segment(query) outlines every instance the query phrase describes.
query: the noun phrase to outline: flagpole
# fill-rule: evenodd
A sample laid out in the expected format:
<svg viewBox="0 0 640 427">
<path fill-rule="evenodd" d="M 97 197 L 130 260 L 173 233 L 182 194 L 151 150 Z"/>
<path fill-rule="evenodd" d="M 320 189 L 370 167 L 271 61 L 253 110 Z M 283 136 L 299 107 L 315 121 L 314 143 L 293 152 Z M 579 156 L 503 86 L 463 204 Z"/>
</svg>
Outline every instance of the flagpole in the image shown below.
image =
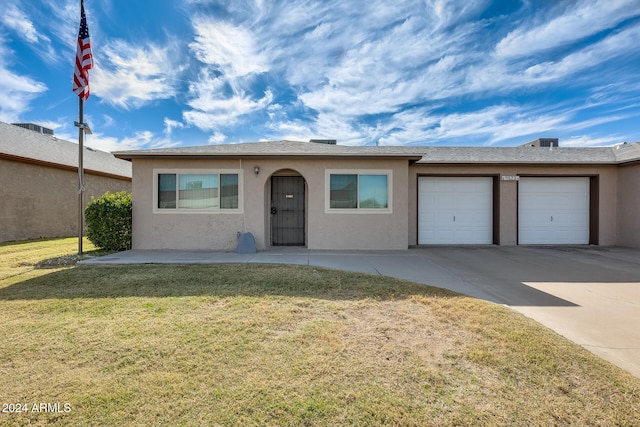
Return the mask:
<svg viewBox="0 0 640 427">
<path fill-rule="evenodd" d="M 75 124 L 78 128 L 78 144 L 79 148 L 78 163 L 78 177 L 79 181 L 78 202 L 78 256 L 83 254 L 82 242 L 84 231 L 84 178 L 83 155 L 83 140 L 85 134 L 91 134 L 90 129 L 84 121 L 83 112 L 84 102 L 89 96 L 89 71 L 93 66 L 93 58 L 91 50 L 91 46 L 84 8 L 84 0 L 80 0 L 80 24 L 78 34 L 73 83 L 73 91 L 79 96 L 79 109 L 78 107 L 79 120 Z"/>
<path fill-rule="evenodd" d="M 83 245 L 82 241 L 84 232 L 84 215 L 83 211 L 84 203 L 84 179 L 83 156 L 84 121 L 83 116 L 83 108 L 84 100 L 79 96 L 79 117 L 78 121 L 80 124 L 78 132 L 79 149 L 78 162 L 79 189 L 78 194 L 78 255 L 83 255 Z"/>
</svg>

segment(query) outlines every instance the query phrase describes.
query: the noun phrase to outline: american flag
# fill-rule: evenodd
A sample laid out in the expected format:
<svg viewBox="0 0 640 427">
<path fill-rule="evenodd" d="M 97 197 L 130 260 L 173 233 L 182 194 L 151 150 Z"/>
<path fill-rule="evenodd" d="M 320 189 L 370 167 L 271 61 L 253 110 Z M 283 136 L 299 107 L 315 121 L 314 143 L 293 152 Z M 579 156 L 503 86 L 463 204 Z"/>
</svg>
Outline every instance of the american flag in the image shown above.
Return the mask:
<svg viewBox="0 0 640 427">
<path fill-rule="evenodd" d="M 89 34 L 84 7 L 84 0 L 81 0 L 81 17 L 77 45 L 73 83 L 73 92 L 77 94 L 82 100 L 87 100 L 90 94 L 89 83 L 89 71 L 93 66 L 93 59 Z"/>
</svg>

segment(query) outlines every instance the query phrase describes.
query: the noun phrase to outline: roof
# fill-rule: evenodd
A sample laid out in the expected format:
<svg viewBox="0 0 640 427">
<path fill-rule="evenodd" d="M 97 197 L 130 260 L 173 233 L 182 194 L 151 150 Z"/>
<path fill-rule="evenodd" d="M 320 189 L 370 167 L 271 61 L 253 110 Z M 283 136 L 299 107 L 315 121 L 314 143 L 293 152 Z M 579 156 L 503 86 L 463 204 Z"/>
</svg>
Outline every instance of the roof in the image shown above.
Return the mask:
<svg viewBox="0 0 640 427">
<path fill-rule="evenodd" d="M 626 163 L 631 162 L 640 161 L 640 142 L 636 142 L 631 144 L 627 143 L 619 144 L 613 147 L 613 150 L 617 160 L 620 163 Z"/>
<path fill-rule="evenodd" d="M 518 147 L 425 147 L 424 156 L 418 163 L 423 164 L 461 164 L 476 163 L 493 164 L 497 163 L 504 164 L 534 164 L 538 163 L 549 164 L 616 164 L 616 159 L 612 147 L 552 147 L 532 147 L 520 146 Z"/>
<path fill-rule="evenodd" d="M 444 147 L 422 146 L 348 146 L 284 140 L 247 143 L 168 148 L 115 152 L 115 156 L 122 159 L 131 160 L 137 158 L 156 158 L 160 157 L 175 158 L 230 157 L 317 157 L 324 158 L 347 157 L 370 158 L 374 157 L 383 158 L 393 157 L 417 161 L 418 164 L 463 164 L 478 163 L 493 164 L 498 163 L 527 164 L 617 164 L 640 160 L 640 143 L 627 144 L 610 147 L 559 147 L 548 148 L 520 146 L 516 147 Z"/>
<path fill-rule="evenodd" d="M 60 139 L 54 136 L 43 134 L 6 123 L 0 122 L 0 158 L 72 170 L 77 170 L 78 162 L 78 144 Z M 83 153 L 83 164 L 85 172 L 95 174 L 113 177 L 130 179 L 132 175 L 131 163 L 117 158 L 106 152 L 94 150 L 85 146 Z"/>
<path fill-rule="evenodd" d="M 384 157 L 397 157 L 418 160 L 422 157 L 419 153 L 406 147 L 348 146 L 309 142 L 281 140 L 282 141 L 267 141 L 247 143 L 165 148 L 155 149 L 114 152 L 115 156 L 122 159 L 130 160 L 135 158 L 164 157 L 198 158 L 203 157 L 263 157 L 267 156 L 282 157 Z"/>
</svg>

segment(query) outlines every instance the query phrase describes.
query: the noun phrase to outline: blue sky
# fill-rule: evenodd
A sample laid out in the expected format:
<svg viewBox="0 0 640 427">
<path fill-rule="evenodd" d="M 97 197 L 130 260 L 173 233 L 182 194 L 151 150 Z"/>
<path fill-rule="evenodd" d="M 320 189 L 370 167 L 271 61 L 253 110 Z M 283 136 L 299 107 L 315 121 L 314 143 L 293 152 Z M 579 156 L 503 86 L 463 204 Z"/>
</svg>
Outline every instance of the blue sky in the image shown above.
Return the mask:
<svg viewBox="0 0 640 427">
<path fill-rule="evenodd" d="M 288 139 L 332 138 L 345 145 L 427 145 L 513 146 L 541 137 L 558 137 L 563 146 L 591 146 L 640 141 L 640 0 L 506 0 L 502 1 L 386 0 L 273 0 L 181 0 L 84 0 L 96 66 L 90 73 L 91 95 L 85 106 L 85 118 L 94 132 L 86 140 L 87 145 L 106 151 Z M 75 142 L 78 101 L 71 89 L 80 0 L 5 0 L 5 11 L 0 18 L 0 122 L 35 122 L 53 128 L 58 136 Z"/>
</svg>

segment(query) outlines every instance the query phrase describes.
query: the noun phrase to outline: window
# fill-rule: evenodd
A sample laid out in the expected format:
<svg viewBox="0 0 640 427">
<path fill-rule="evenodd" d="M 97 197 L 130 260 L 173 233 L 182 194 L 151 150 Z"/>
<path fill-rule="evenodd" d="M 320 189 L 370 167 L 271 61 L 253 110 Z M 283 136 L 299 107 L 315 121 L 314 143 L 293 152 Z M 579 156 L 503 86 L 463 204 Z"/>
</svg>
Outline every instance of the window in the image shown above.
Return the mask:
<svg viewBox="0 0 640 427">
<path fill-rule="evenodd" d="M 359 175 L 359 208 L 384 209 L 388 208 L 388 179 L 387 175 Z"/>
<path fill-rule="evenodd" d="M 155 209 L 165 211 L 176 211 L 181 210 L 186 211 L 239 210 L 239 173 L 213 173 L 198 171 L 192 173 L 169 173 L 162 171 L 157 174 L 157 188 Z"/>
<path fill-rule="evenodd" d="M 158 174 L 158 208 L 176 208 L 176 174 Z"/>
<path fill-rule="evenodd" d="M 358 198 L 357 193 L 357 175 L 335 174 L 330 175 L 330 208 L 357 208 L 357 202 Z"/>
<path fill-rule="evenodd" d="M 362 212 L 365 210 L 375 212 L 386 212 L 390 211 L 390 200 L 389 187 L 391 171 L 362 171 L 359 173 L 336 171 L 327 171 L 328 197 L 328 211 L 338 212 L 336 211 L 346 212 L 351 211 Z"/>
</svg>

